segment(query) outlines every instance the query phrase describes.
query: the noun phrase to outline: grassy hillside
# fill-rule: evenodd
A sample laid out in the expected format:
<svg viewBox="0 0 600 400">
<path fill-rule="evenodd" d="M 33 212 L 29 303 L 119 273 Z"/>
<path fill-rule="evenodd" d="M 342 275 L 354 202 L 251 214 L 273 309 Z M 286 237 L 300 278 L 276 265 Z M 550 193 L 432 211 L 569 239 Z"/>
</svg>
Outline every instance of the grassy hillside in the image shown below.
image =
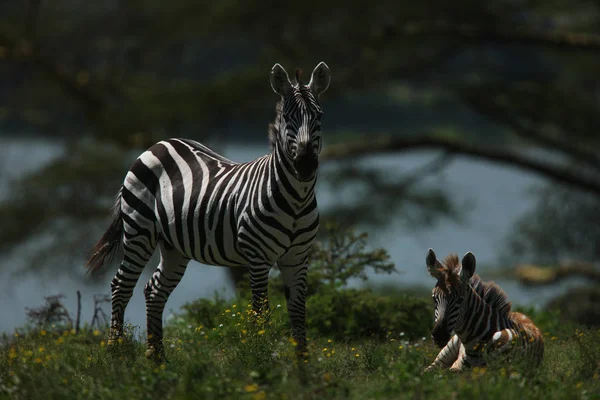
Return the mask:
<svg viewBox="0 0 600 400">
<path fill-rule="evenodd" d="M 165 334 L 167 364 L 158 365 L 144 358 L 144 341 L 138 328 L 129 327 L 127 338 L 115 347 L 106 347 L 106 332 L 87 327 L 76 333 L 70 318 L 55 302 L 32 313 L 32 325 L 0 339 L 0 399 L 362 399 L 600 399 L 600 330 L 565 323 L 555 314 L 522 309 L 538 324 L 546 339 L 545 359 L 535 373 L 512 366 L 493 366 L 457 374 L 441 371 L 423 374 L 423 370 L 435 357 L 437 350 L 428 338 L 434 316 L 430 296 L 386 287 L 384 291 L 345 288 L 349 279 L 366 279 L 365 269 L 390 274 L 394 268 L 384 250 L 369 251 L 366 247 L 366 236 L 335 232 L 329 241 L 317 244 L 311 263 L 307 309 L 309 329 L 309 362 L 297 364 L 280 282 L 276 275 L 270 282 L 271 310 L 268 318 L 259 323 L 251 320 L 248 288 L 240 288 L 240 297 L 234 300 L 200 299 L 184 306 L 178 315 L 169 319 Z"/>
<path fill-rule="evenodd" d="M 280 299 L 274 298 L 270 321 L 261 326 L 248 322 L 248 306 L 243 302 L 201 301 L 189 306 L 198 312 L 185 311 L 171 321 L 166 332 L 167 364 L 157 365 L 144 358 L 144 343 L 135 339 L 136 333 L 130 329 L 130 338 L 114 349 L 107 348 L 105 333 L 84 329 L 78 334 L 70 330 L 32 330 L 4 337 L 0 350 L 0 398 L 25 399 L 309 399 L 317 398 L 346 399 L 389 399 L 404 398 L 427 399 L 455 398 L 600 399 L 600 331 L 553 324 L 552 315 L 534 314 L 546 336 L 546 355 L 540 370 L 529 378 L 521 370 L 501 367 L 474 370 L 458 375 L 447 372 L 423 374 L 422 370 L 435 357 L 436 349 L 428 339 L 415 337 L 415 332 L 389 331 L 383 336 L 341 339 L 319 333 L 319 329 L 312 329 L 310 337 L 310 362 L 297 366 L 289 337 L 287 315 Z M 401 308 L 419 300 L 399 296 L 397 307 Z M 199 315 L 213 324 L 198 324 Z"/>
</svg>

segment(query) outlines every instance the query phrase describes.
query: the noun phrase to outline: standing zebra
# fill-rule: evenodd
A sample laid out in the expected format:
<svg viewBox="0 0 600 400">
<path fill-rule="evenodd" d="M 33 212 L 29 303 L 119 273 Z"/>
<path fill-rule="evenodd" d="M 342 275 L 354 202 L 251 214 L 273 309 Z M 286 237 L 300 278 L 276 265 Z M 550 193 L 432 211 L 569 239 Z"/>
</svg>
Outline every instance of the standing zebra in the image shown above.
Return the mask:
<svg viewBox="0 0 600 400">
<path fill-rule="evenodd" d="M 521 313 L 511 311 L 511 304 L 503 290 L 493 282 L 483 282 L 475 272 L 476 260 L 471 252 L 467 252 L 460 263 L 457 254 L 449 255 L 442 263 L 438 260 L 433 250 L 429 249 L 426 259 L 427 268 L 431 276 L 438 280 L 431 294 L 435 303 L 435 325 L 432 332 L 432 338 L 439 347 L 443 347 L 434 361 L 426 370 L 430 370 L 436 367 L 449 368 L 453 371 L 460 371 L 467 367 L 482 366 L 486 364 L 486 358 L 497 359 L 502 355 L 528 362 L 530 367 L 536 367 L 542 361 L 544 350 L 543 336 L 540 331 L 528 317 Z M 455 336 L 450 337 L 454 330 Z"/>
<path fill-rule="evenodd" d="M 93 273 L 109 262 L 114 253 L 122 246 L 124 257 L 112 282 L 112 310 L 109 345 L 123 335 L 124 313 L 140 274 L 156 248 L 160 247 L 160 264 L 145 287 L 148 341 L 146 356 L 160 360 L 164 357 L 162 317 L 167 299 L 184 275 L 188 262 L 193 259 L 205 264 L 232 267 L 249 266 L 253 308 L 258 314 L 268 308 L 267 288 L 269 271 L 276 262 L 282 275 L 290 320 L 299 356 L 306 353 L 305 295 L 308 254 L 319 227 L 319 217 L 314 189 L 321 146 L 321 121 L 323 112 L 318 98 L 330 85 L 330 70 L 322 61 L 313 71 L 308 86 L 302 83 L 300 69 L 296 73 L 296 82 L 292 84 L 285 69 L 277 63 L 272 69 L 270 80 L 272 88 L 281 98 L 277 104 L 275 121 L 269 127 L 270 154 L 246 163 L 238 163 L 228 160 L 200 143 L 184 139 L 171 139 L 159 142 L 142 154 L 131 167 L 120 190 L 114 207 L 112 223 L 94 248 L 86 266 Z"/>
</svg>

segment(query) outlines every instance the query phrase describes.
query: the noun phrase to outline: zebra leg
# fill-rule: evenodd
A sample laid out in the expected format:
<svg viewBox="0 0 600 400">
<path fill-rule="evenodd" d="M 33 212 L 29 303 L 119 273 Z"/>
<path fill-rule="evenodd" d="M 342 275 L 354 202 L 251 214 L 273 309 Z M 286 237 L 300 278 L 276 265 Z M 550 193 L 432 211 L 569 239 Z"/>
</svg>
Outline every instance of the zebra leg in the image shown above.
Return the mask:
<svg viewBox="0 0 600 400">
<path fill-rule="evenodd" d="M 463 370 L 466 366 L 466 364 L 467 354 L 466 349 L 463 344 L 461 344 L 456 361 L 454 361 L 454 362 L 450 368 L 450 371 L 455 372 L 459 372 Z"/>
<path fill-rule="evenodd" d="M 454 335 L 446 345 L 445 347 L 441 349 L 433 363 L 425 369 L 426 372 L 430 371 L 438 367 L 444 368 L 448 368 L 457 360 L 462 347 L 464 347 L 457 335 Z"/>
<path fill-rule="evenodd" d="M 161 362 L 164 358 L 163 333 L 162 317 L 165 305 L 170 295 L 182 278 L 185 272 L 188 263 L 190 259 L 179 252 L 166 243 L 160 242 L 161 259 L 156 271 L 146 285 L 144 290 L 146 302 L 147 326 L 148 336 L 146 357 Z"/>
<path fill-rule="evenodd" d="M 249 271 L 250 283 L 252 294 L 252 306 L 257 317 L 263 317 L 269 312 L 268 291 L 268 278 L 271 267 L 271 265 L 261 264 L 251 264 Z"/>
<path fill-rule="evenodd" d="M 511 362 L 511 356 L 514 355 L 517 341 L 521 342 L 520 336 L 517 331 L 509 328 L 495 332 L 486 350 L 486 361 L 492 363 L 507 362 Z"/>
<path fill-rule="evenodd" d="M 124 239 L 124 258 L 116 274 L 111 282 L 111 290 L 112 294 L 111 303 L 111 323 L 108 341 L 108 345 L 111 346 L 118 342 L 123 335 L 124 316 L 126 308 L 129 302 L 136 284 L 143 269 L 154 252 L 155 247 L 150 240 L 140 240 L 140 237 L 130 239 Z"/>
<path fill-rule="evenodd" d="M 298 357 L 306 359 L 308 355 L 306 336 L 306 298 L 307 276 L 307 265 L 304 260 L 301 264 L 294 266 L 280 266 L 280 269 L 283 281 L 288 312 L 292 328 L 292 336 L 296 343 L 296 353 Z"/>
</svg>

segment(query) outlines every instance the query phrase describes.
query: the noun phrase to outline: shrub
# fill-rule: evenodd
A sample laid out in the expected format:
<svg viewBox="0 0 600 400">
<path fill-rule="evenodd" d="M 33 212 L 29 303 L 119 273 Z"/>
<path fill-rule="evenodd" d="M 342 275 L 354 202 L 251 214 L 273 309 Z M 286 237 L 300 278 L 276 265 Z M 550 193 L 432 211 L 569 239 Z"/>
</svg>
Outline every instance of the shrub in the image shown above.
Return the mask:
<svg viewBox="0 0 600 400">
<path fill-rule="evenodd" d="M 377 295 L 368 289 L 344 289 L 335 291 L 323 291 L 309 298 L 307 308 L 309 329 L 313 332 L 323 336 L 341 339 L 372 337 L 380 339 L 402 337 L 413 339 L 428 336 L 428 332 L 431 327 L 431 308 L 428 302 L 423 299 L 406 295 L 384 296 Z"/>
</svg>

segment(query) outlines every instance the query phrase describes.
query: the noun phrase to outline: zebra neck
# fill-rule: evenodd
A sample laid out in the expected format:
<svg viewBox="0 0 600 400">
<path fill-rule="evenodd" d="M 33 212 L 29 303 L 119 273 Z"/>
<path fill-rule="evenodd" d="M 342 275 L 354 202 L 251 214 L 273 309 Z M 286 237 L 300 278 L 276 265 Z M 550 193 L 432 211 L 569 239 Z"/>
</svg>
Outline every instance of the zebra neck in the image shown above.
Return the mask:
<svg viewBox="0 0 600 400">
<path fill-rule="evenodd" d="M 495 309 L 493 308 L 482 299 L 473 288 L 470 288 L 462 304 L 455 332 L 463 344 L 468 347 L 472 346 L 479 342 L 487 342 L 496 331 L 504 329 L 511 326 L 510 322 Z"/>
<path fill-rule="evenodd" d="M 316 175 L 311 181 L 300 181 L 297 177 L 291 161 L 287 157 L 285 153 L 280 147 L 278 142 L 274 147 L 271 157 L 270 163 L 271 167 L 274 172 L 273 179 L 269 179 L 269 184 L 276 186 L 277 191 L 291 196 L 298 206 L 302 206 L 312 202 L 314 195 L 314 187 L 316 183 Z M 270 188 L 273 193 L 274 188 Z"/>
</svg>

